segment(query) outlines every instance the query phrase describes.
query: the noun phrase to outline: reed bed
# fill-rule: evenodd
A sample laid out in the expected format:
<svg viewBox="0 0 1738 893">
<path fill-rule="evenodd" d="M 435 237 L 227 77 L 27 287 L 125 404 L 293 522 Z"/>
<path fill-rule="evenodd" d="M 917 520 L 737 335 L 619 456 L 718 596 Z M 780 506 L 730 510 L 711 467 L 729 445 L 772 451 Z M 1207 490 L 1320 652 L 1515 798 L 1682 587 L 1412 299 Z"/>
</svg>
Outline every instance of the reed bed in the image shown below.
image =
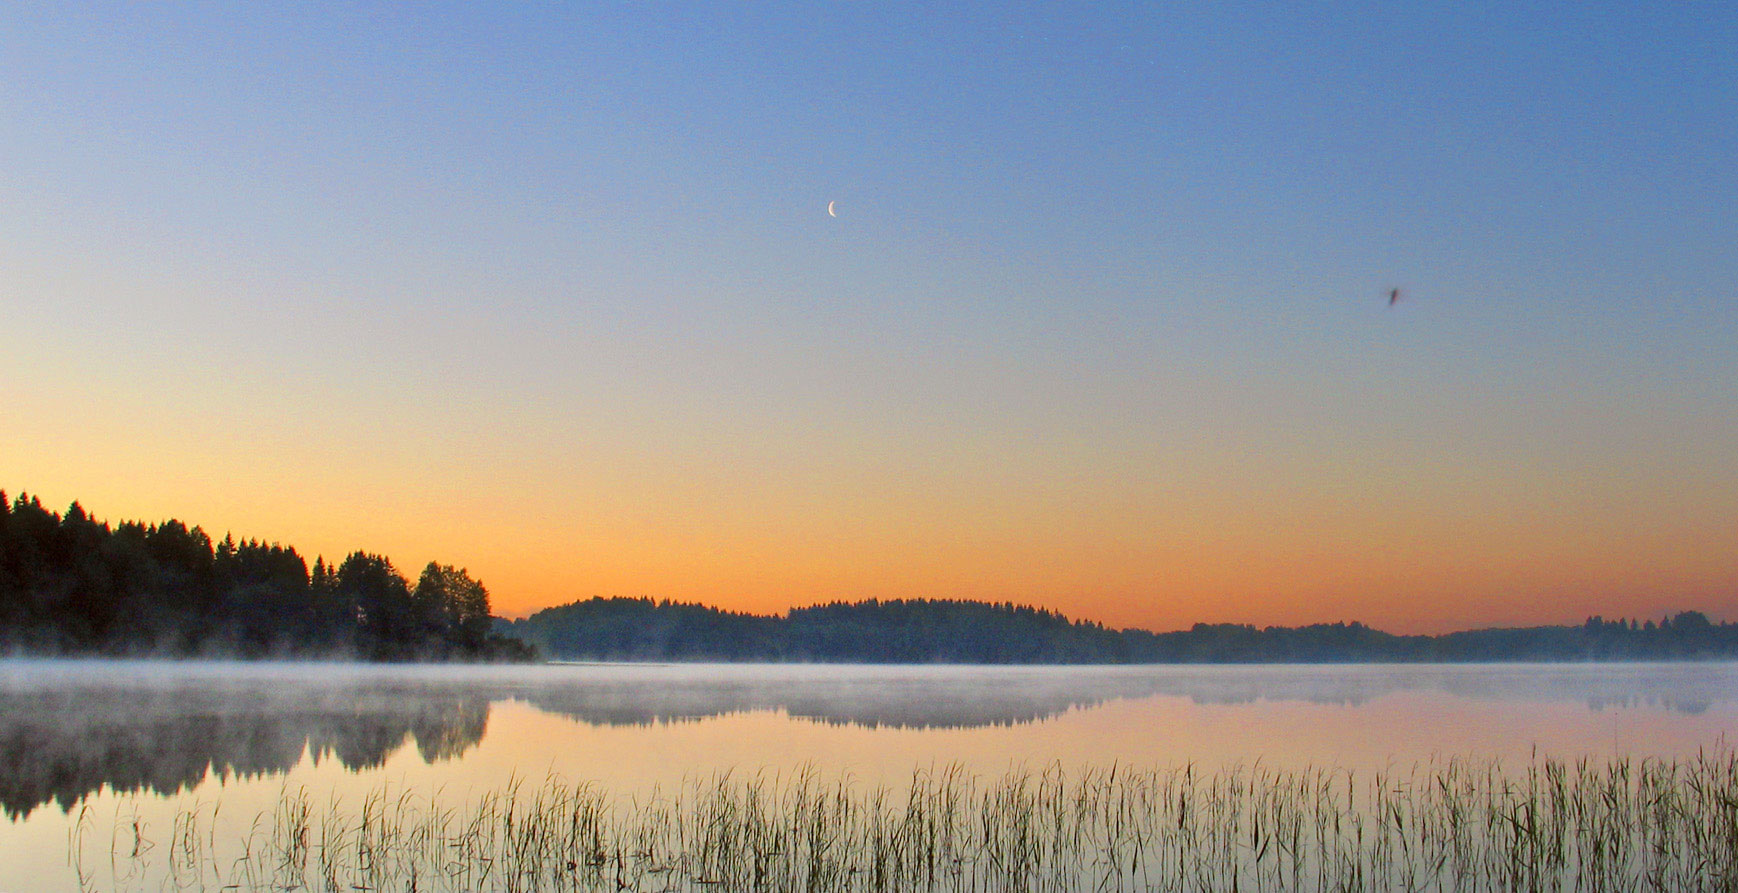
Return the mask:
<svg viewBox="0 0 1738 893">
<path fill-rule="evenodd" d="M 1681 760 L 1535 761 L 1523 766 L 1450 759 L 1368 776 L 1335 769 L 1234 768 L 1203 773 L 1193 766 L 1139 772 L 1120 766 L 1066 773 L 1058 767 L 983 777 L 952 767 L 916 772 L 904 786 L 869 786 L 807 770 L 786 774 L 726 774 L 689 780 L 670 793 L 624 800 L 593 784 L 517 783 L 455 805 L 405 791 L 379 790 L 359 803 L 317 802 L 306 790 L 285 790 L 275 810 L 239 824 L 210 805 L 182 810 L 160 847 L 134 822 L 110 834 L 74 833 L 72 858 L 87 889 L 101 889 L 92 861 L 110 869 L 105 880 L 160 889 L 283 891 L 991 891 L 1738 890 L 1738 756 L 1724 753 Z"/>
</svg>

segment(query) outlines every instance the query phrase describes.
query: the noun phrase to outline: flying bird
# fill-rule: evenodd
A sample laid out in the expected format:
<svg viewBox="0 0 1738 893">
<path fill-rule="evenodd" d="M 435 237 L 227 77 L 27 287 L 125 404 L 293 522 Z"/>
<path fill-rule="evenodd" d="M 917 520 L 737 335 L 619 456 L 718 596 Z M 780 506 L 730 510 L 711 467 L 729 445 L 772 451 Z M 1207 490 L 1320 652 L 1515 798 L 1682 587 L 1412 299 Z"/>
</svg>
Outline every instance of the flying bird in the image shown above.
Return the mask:
<svg viewBox="0 0 1738 893">
<path fill-rule="evenodd" d="M 1401 297 L 1401 290 L 1397 287 L 1392 287 L 1388 293 L 1388 306 L 1395 306 Z"/>
</svg>

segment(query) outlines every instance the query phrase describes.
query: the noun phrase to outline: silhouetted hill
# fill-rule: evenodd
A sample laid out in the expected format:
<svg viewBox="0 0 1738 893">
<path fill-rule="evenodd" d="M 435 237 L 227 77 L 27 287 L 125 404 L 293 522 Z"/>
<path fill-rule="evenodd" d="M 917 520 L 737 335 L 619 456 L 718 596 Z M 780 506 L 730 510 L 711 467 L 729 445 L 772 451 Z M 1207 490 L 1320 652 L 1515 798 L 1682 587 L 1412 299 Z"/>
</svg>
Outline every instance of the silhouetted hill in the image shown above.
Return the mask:
<svg viewBox="0 0 1738 893">
<path fill-rule="evenodd" d="M 872 663 L 1092 664 L 1535 661 L 1720 659 L 1738 657 L 1738 623 L 1712 623 L 1700 612 L 1684 612 L 1658 622 L 1593 618 L 1578 626 L 1472 630 L 1437 636 L 1397 636 L 1354 622 L 1292 628 L 1200 623 L 1186 631 L 1115 630 L 1029 606 L 946 600 L 899 600 L 825 604 L 768 616 L 728 612 L 702 605 L 624 598 L 595 598 L 541 611 L 522 620 L 497 623 L 499 632 L 526 641 L 558 660 L 794 661 Z"/>
<path fill-rule="evenodd" d="M 357 551 L 333 567 L 317 558 L 312 569 L 293 547 L 227 537 L 220 542 L 178 520 L 111 525 L 95 520 L 76 502 L 62 516 L 25 495 L 9 501 L 0 492 L 0 650 L 33 654 L 361 658 L 369 660 L 526 660 L 536 646 L 557 659 L 910 663 L 1065 664 L 1574 660 L 1678 660 L 1738 657 L 1738 624 L 1710 622 L 1701 612 L 1684 612 L 1658 622 L 1593 618 L 1578 626 L 1473 630 L 1438 636 L 1397 636 L 1353 622 L 1293 628 L 1201 623 L 1186 631 L 1115 630 L 1030 606 L 952 600 L 899 600 L 815 605 L 772 617 L 731 612 L 701 605 L 622 598 L 581 600 L 508 623 L 491 619 L 487 589 L 461 569 L 430 562 L 413 585 L 384 557 Z"/>
</svg>

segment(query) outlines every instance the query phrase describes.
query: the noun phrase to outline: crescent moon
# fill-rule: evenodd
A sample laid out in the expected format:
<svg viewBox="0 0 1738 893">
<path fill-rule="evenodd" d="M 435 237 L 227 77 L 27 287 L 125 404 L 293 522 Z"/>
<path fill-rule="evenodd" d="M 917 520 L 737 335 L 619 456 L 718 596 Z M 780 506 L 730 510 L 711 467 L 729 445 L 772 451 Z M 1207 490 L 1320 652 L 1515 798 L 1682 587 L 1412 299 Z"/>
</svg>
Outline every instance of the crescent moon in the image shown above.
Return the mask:
<svg viewBox="0 0 1738 893">
<path fill-rule="evenodd" d="M 835 201 L 829 201 L 827 208 L 828 215 L 836 218 L 836 213 L 834 207 L 836 203 Z"/>
</svg>

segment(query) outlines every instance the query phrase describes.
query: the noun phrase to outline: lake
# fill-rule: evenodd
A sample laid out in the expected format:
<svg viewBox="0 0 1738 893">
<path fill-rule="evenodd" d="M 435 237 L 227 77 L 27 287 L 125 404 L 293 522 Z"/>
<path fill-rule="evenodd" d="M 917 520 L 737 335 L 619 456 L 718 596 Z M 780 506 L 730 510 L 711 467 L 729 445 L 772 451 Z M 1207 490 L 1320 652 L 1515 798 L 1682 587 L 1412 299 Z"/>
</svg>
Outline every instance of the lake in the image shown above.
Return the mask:
<svg viewBox="0 0 1738 893">
<path fill-rule="evenodd" d="M 861 790 L 908 788 L 915 772 L 957 771 L 986 778 L 1051 770 L 1075 776 L 1094 769 L 1297 772 L 1321 770 L 1401 777 L 1418 765 L 1497 761 L 1519 773 L 1543 756 L 1603 763 L 1625 758 L 1689 759 L 1723 751 L 1738 726 L 1738 663 L 1653 664 L 1183 667 L 974 667 L 687 665 L 559 665 L 524 667 L 420 667 L 290 664 L 0 661 L 0 890 L 217 888 L 238 843 L 296 792 L 319 810 L 361 810 L 371 796 L 434 798 L 460 809 L 513 786 L 592 782 L 617 803 L 646 804 L 728 771 L 734 778 L 788 780 L 806 773 Z M 206 865 L 174 865 L 190 815 L 200 825 Z"/>
</svg>

